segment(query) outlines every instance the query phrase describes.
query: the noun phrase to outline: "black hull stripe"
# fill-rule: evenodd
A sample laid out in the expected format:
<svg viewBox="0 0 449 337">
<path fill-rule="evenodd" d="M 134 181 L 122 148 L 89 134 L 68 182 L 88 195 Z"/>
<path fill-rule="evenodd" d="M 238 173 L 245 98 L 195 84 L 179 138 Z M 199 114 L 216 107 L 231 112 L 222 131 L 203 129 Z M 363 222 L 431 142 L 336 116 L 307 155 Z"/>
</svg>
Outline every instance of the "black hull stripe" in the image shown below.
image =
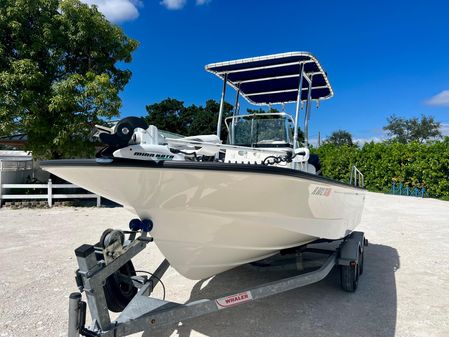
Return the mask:
<svg viewBox="0 0 449 337">
<path fill-rule="evenodd" d="M 115 158 L 112 163 L 97 163 L 95 159 L 80 159 L 54 160 L 42 161 L 39 163 L 42 168 L 48 167 L 67 166 L 71 166 L 75 167 L 80 166 L 99 167 L 97 166 L 112 167 L 135 167 L 150 168 L 182 169 L 203 170 L 224 171 L 267 174 L 281 175 L 285 176 L 301 178 L 327 184 L 337 185 L 358 190 L 366 190 L 363 188 L 358 187 L 329 178 L 305 172 L 287 168 L 283 168 L 272 166 L 244 164 L 238 164 L 214 162 L 163 161 L 157 163 L 150 161 L 119 159 Z"/>
</svg>

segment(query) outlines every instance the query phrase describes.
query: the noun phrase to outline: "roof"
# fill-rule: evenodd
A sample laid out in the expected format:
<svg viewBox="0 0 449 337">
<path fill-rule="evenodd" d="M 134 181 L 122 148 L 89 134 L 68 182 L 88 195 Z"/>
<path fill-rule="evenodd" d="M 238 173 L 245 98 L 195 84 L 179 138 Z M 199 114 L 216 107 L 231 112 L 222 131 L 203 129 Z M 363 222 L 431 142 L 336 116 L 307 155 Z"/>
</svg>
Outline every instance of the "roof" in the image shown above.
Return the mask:
<svg viewBox="0 0 449 337">
<path fill-rule="evenodd" d="M 296 102 L 298 93 L 300 67 L 300 63 L 304 62 L 304 73 L 308 75 L 312 75 L 312 90 L 311 97 L 313 100 L 322 99 L 327 99 L 333 97 L 333 91 L 325 72 L 316 58 L 311 54 L 307 52 L 291 52 L 285 53 L 249 58 L 206 65 L 205 69 L 223 79 L 227 72 L 227 82 L 237 91 L 240 85 L 240 93 L 249 102 L 256 105 L 261 105 Z M 301 100 L 307 100 L 307 94 L 308 82 L 303 80 Z"/>
<path fill-rule="evenodd" d="M 0 157 L 19 157 L 30 156 L 31 158 L 31 152 L 26 151 L 14 150 L 0 150 Z"/>
<path fill-rule="evenodd" d="M 31 160 L 32 156 L 30 152 L 23 151 L 9 150 L 0 150 L 0 160 L 4 161 L 5 160 L 14 160 L 18 161 L 27 160 Z"/>
<path fill-rule="evenodd" d="M 5 136 L 0 136 L 0 145 L 15 146 L 22 146 L 26 143 L 28 138 L 26 134 L 15 134 L 17 135 Z"/>
</svg>

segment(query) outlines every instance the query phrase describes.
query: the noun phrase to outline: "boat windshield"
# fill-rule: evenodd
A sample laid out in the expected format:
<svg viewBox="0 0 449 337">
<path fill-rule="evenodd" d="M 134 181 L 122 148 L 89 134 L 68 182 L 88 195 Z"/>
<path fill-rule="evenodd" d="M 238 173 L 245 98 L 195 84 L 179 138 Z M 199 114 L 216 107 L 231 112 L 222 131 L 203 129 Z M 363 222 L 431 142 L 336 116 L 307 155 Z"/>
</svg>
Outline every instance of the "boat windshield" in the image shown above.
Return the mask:
<svg viewBox="0 0 449 337">
<path fill-rule="evenodd" d="M 293 131 L 292 118 L 286 114 L 265 114 L 260 114 L 247 115 L 231 117 L 226 119 L 226 125 L 228 129 L 228 143 L 235 145 L 257 147 L 280 147 L 291 146 L 293 139 Z"/>
</svg>

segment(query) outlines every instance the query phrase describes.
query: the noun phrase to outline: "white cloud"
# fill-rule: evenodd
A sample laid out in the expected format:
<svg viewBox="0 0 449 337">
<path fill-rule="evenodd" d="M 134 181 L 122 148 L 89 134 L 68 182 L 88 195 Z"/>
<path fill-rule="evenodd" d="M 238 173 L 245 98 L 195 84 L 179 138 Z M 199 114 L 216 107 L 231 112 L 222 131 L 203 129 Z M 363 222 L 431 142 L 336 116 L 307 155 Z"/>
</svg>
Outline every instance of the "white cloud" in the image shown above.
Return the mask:
<svg viewBox="0 0 449 337">
<path fill-rule="evenodd" d="M 362 146 L 366 143 L 374 142 L 376 143 L 384 141 L 385 139 L 384 137 L 372 136 L 374 137 L 360 138 L 355 138 L 354 137 L 353 142 L 358 144 L 358 145 Z"/>
<path fill-rule="evenodd" d="M 310 138 L 309 140 L 309 144 L 316 148 L 317 146 L 318 148 L 318 139 L 316 138 Z"/>
<path fill-rule="evenodd" d="M 425 102 L 429 105 L 440 106 L 449 106 L 449 90 L 445 90 L 432 97 L 428 100 Z"/>
<path fill-rule="evenodd" d="M 182 9 L 185 5 L 186 4 L 186 0 L 163 0 L 159 3 L 163 6 L 170 10 L 178 10 Z"/>
<path fill-rule="evenodd" d="M 163 0 L 159 2 L 161 3 L 160 4 L 165 7 L 169 10 L 179 10 L 184 8 L 187 2 L 187 0 Z M 211 2 L 211 0 L 195 0 L 196 5 L 199 6 L 205 5 Z"/>
<path fill-rule="evenodd" d="M 449 136 L 449 123 L 441 123 L 440 130 L 441 134 L 444 136 Z"/>
<path fill-rule="evenodd" d="M 366 143 L 375 142 L 375 143 L 382 142 L 386 140 L 386 137 L 383 133 L 376 136 L 360 137 L 355 137 L 352 139 L 354 144 L 359 144 L 357 145 L 362 146 Z M 319 146 L 318 145 L 318 139 L 314 137 L 314 138 L 309 139 L 309 144 L 310 144 L 315 147 Z M 321 138 L 321 144 L 323 144 L 326 142 L 327 138 Z M 448 128 L 447 132 L 449 133 L 449 124 L 447 124 L 447 128 Z"/>
<path fill-rule="evenodd" d="M 138 7 L 142 5 L 142 2 L 138 0 L 81 0 L 81 1 L 90 5 L 96 5 L 101 13 L 103 13 L 108 20 L 114 23 L 119 23 L 136 19 L 139 15 Z"/>
</svg>

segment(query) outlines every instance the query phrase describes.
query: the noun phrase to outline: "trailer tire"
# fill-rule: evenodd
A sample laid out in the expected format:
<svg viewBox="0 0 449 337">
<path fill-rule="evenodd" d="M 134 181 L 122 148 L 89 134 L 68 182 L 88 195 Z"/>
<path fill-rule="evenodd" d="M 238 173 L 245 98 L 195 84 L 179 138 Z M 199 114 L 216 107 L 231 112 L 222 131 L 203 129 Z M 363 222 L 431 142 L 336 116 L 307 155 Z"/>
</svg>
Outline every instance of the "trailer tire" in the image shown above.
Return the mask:
<svg viewBox="0 0 449 337">
<path fill-rule="evenodd" d="M 358 286 L 359 274 L 359 267 L 357 263 L 355 266 L 348 265 L 344 265 L 340 266 L 341 286 L 345 291 L 350 292 L 355 292 Z"/>
<path fill-rule="evenodd" d="M 107 278 L 103 287 L 108 309 L 113 312 L 122 312 L 136 294 L 137 293 L 137 289 L 132 283 L 130 279 L 131 277 L 136 275 L 134 267 L 131 261 L 126 262 L 119 270 Z M 125 282 L 124 278 L 129 278 L 129 282 Z"/>
</svg>

